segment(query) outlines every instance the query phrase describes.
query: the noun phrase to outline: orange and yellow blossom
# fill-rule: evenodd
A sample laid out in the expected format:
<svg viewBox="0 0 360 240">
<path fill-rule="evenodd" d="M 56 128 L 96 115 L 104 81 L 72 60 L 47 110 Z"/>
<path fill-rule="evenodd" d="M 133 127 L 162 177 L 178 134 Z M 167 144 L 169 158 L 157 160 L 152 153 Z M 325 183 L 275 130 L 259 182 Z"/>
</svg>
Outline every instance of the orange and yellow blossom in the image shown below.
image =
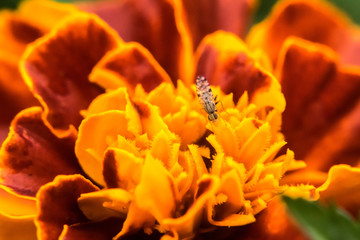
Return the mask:
<svg viewBox="0 0 360 240">
<path fill-rule="evenodd" d="M 355 213 L 359 206 L 357 194 L 350 195 L 357 187 L 360 171 L 347 165 L 338 165 L 331 168 L 326 182 L 326 172 L 319 172 L 341 161 L 336 154 L 355 148 L 346 144 L 355 137 L 351 130 L 356 129 L 358 78 L 357 67 L 344 67 L 337 58 L 337 53 L 324 46 L 299 39 L 287 39 L 280 52 L 270 53 L 269 48 L 249 37 L 248 44 L 256 50 L 249 50 L 236 35 L 222 31 L 205 36 L 209 32 L 198 33 L 195 23 L 190 29 L 191 7 L 184 1 L 152 1 L 153 6 L 169 24 L 158 28 L 150 21 L 149 35 L 140 36 L 119 26 L 128 40 L 139 40 L 149 51 L 137 43 L 125 43 L 116 33 L 97 17 L 76 11 L 45 36 L 29 46 L 21 62 L 21 71 L 26 83 L 44 108 L 34 107 L 20 112 L 13 120 L 9 135 L 1 148 L 1 170 L 2 196 L 1 222 L 10 227 L 1 229 L 1 236 L 8 239 L 19 237 L 13 233 L 20 226 L 29 232 L 19 233 L 22 239 L 35 239 L 34 217 L 38 239 L 90 239 L 110 239 L 114 237 L 143 238 L 143 231 L 155 238 L 174 239 L 194 236 L 201 231 L 210 231 L 195 236 L 221 238 L 240 236 L 245 239 L 274 237 L 280 239 L 302 236 L 287 219 L 276 197 L 281 193 L 315 199 L 329 200 L 333 198 Z M 202 110 L 191 84 L 196 73 L 206 75 L 211 84 L 220 86 L 213 89 L 222 103 L 218 107 L 221 117 L 216 123 L 208 123 L 206 113 Z M 306 141 L 306 136 L 311 136 L 310 146 L 322 139 L 311 158 L 304 158 L 310 165 L 310 170 L 284 173 L 306 167 L 303 161 L 295 161 L 293 151 L 281 151 L 286 140 L 300 152 Z M 308 1 L 286 1 L 284 9 L 308 9 Z M 314 103 L 314 108 L 299 108 L 321 90 L 325 92 Z M 29 207 L 24 211 L 15 211 L 17 207 L 7 207 L 12 200 Z M 262 31 L 258 26 L 259 36 L 272 37 L 270 28 L 265 23 Z M 292 137 L 297 134 L 298 119 L 304 123 L 301 127 L 307 134 L 300 138 Z M 146 11 L 136 9 L 128 19 L 139 20 Z M 271 73 L 273 66 L 282 86 L 287 103 L 285 112 L 285 100 L 277 80 Z M 208 29 L 225 29 L 220 20 L 233 18 L 233 13 L 219 19 L 219 25 Z M 331 147 L 328 156 L 315 152 L 322 146 Z M 312 117 L 315 112 L 318 121 L 330 116 L 331 124 L 323 125 Z M 340 136 L 347 141 L 342 144 L 325 144 Z M 313 15 L 328 9 L 318 1 Z M 318 65 L 323 66 L 317 75 L 309 65 Z M 243 226 L 239 228 L 217 228 L 213 226 Z M 226 29 L 240 34 L 242 28 Z M 316 189 L 307 183 L 324 184 Z M 319 128 L 319 132 L 312 136 L 313 128 Z M 285 137 L 281 129 L 282 121 L 285 129 Z M 165 56 L 172 52 L 169 62 Z M 310 96 L 303 94 L 312 89 Z M 264 52 L 270 54 L 270 62 Z M 130 6 L 120 5 L 123 10 Z M 317 162 L 327 167 L 318 167 Z M 313 86 L 314 82 L 323 88 Z"/>
</svg>

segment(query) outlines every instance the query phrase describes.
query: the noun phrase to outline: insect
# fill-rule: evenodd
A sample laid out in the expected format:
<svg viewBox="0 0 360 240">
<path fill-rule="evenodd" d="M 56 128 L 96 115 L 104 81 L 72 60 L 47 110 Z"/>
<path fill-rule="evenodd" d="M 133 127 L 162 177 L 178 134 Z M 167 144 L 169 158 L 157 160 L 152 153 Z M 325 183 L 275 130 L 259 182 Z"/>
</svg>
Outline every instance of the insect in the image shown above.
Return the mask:
<svg viewBox="0 0 360 240">
<path fill-rule="evenodd" d="M 203 76 L 198 76 L 196 79 L 196 90 L 200 103 L 208 114 L 208 119 L 211 121 L 216 121 L 218 118 L 216 106 L 217 102 L 216 101 L 216 96 L 214 99 L 213 93 L 210 87 L 210 85 L 206 78 Z"/>
</svg>

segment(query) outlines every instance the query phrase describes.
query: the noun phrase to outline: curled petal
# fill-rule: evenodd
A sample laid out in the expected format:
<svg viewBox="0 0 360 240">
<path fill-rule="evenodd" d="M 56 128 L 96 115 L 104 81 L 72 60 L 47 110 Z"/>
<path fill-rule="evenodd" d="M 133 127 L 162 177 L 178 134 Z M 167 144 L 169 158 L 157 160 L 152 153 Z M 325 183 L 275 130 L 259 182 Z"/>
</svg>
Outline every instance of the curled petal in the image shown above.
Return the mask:
<svg viewBox="0 0 360 240">
<path fill-rule="evenodd" d="M 99 85 L 108 90 L 115 89 L 122 87 L 126 87 L 129 91 L 134 90 L 137 84 L 141 84 L 148 93 L 161 83 L 164 82 L 171 82 L 170 78 L 153 57 L 144 47 L 137 43 L 133 42 L 134 43 L 126 43 L 119 48 L 108 53 L 94 68 L 89 77 L 91 82 L 97 83 Z"/>
<path fill-rule="evenodd" d="M 348 163 L 356 162 L 360 153 L 352 142 L 358 141 L 358 116 L 360 112 L 358 107 L 360 88 L 360 71 L 350 68 L 339 68 L 335 53 L 326 47 L 296 38 L 291 38 L 284 45 L 277 69 L 287 103 L 287 107 L 283 115 L 283 131 L 290 148 L 296 152 L 298 158 L 306 159 L 308 166 L 314 169 L 326 170 L 337 161 L 336 156 L 344 152 Z"/>
<path fill-rule="evenodd" d="M 248 42 L 251 48 L 262 48 L 270 57 L 275 64 L 283 43 L 289 36 L 294 36 L 315 42 L 327 45 L 339 53 L 341 62 L 348 64 L 360 64 L 360 57 L 354 53 L 359 49 L 360 43 L 359 38 L 360 30 L 352 24 L 349 19 L 335 8 L 325 1 L 316 1 L 295 0 L 291 1 L 282 1 L 277 4 L 268 18 L 253 28 L 249 34 L 247 43 Z"/>
<path fill-rule="evenodd" d="M 230 239 L 236 236 L 241 236 L 241 238 L 246 240 L 257 239 L 277 239 L 281 240 L 292 239 L 303 240 L 307 239 L 304 235 L 290 218 L 286 212 L 286 209 L 284 205 L 279 199 L 276 198 L 270 202 L 265 210 L 258 214 L 256 218 L 256 222 L 242 227 L 226 233 Z"/>
<path fill-rule="evenodd" d="M 227 173 L 222 176 L 220 188 L 216 193 L 218 197 L 222 196 L 225 197 L 224 200 L 218 203 L 214 202 L 213 203 L 214 206 L 209 205 L 209 221 L 212 225 L 219 226 L 238 226 L 245 225 L 251 223 L 255 221 L 255 216 L 251 213 L 247 214 L 239 213 L 245 206 L 245 200 L 241 181 L 235 169 Z"/>
<path fill-rule="evenodd" d="M 86 173 L 94 180 L 101 185 L 105 185 L 102 173 L 103 171 L 103 159 L 105 150 L 109 147 L 116 144 L 119 135 L 120 135 L 126 138 L 134 138 L 135 134 L 140 134 L 136 130 L 132 131 L 133 129 L 129 128 L 129 123 L 125 112 L 117 110 L 111 110 L 99 114 L 95 114 L 90 116 L 83 121 L 79 128 L 79 133 L 75 148 L 75 152 L 80 164 Z"/>
<path fill-rule="evenodd" d="M 27 45 L 40 37 L 47 32 L 58 22 L 67 15 L 76 11 L 75 7 L 70 5 L 62 4 L 51 1 L 32 0 L 21 2 L 16 11 L 1 10 L 0 15 L 0 74 L 0 102 L 7 103 L 0 106 L 0 125 L 4 125 L 6 130 L 12 118 L 22 109 L 39 104 L 39 102 L 35 99 L 22 79 L 18 66 L 19 61 Z M 6 138 L 0 135 L 1 142 Z"/>
<path fill-rule="evenodd" d="M 320 196 L 320 200 L 327 202 L 336 201 L 340 205 L 348 210 L 355 216 L 357 216 L 360 205 L 358 200 L 360 196 L 360 168 L 355 168 L 348 165 L 335 165 L 330 169 L 327 181 L 321 186 L 317 190 Z"/>
<path fill-rule="evenodd" d="M 10 132 L 3 144 L 1 150 L 0 172 L 2 184 L 7 186 L 19 193 L 26 195 L 34 196 L 41 185 L 51 181 L 56 175 L 63 174 L 83 173 L 73 152 L 75 140 L 75 136 L 71 135 L 63 138 L 56 137 L 45 125 L 42 119 L 43 110 L 39 107 L 34 107 L 22 111 L 16 116 L 11 125 Z"/>
<path fill-rule="evenodd" d="M 137 0 L 133 1 L 117 1 L 99 2 L 98 4 L 88 3 L 77 5 L 82 9 L 86 11 L 95 13 L 103 19 L 118 32 L 121 37 L 127 42 L 133 41 L 138 42 L 148 49 L 155 58 L 170 76 L 175 84 L 178 78 L 187 79 L 191 70 L 187 69 L 191 65 L 187 60 L 192 60 L 189 56 L 191 49 L 186 45 L 182 32 L 184 31 L 178 29 L 175 20 L 175 15 L 172 1 L 164 0 Z"/>
<path fill-rule="evenodd" d="M 21 64 L 21 72 L 27 84 L 44 107 L 45 108 L 44 117 L 48 123 L 48 126 L 56 133 L 60 135 L 69 130 L 69 126 L 73 126 L 77 127 L 82 119 L 79 113 L 80 109 L 85 109 L 93 98 L 102 92 L 100 88 L 88 82 L 88 76 L 95 64 L 104 56 L 106 52 L 117 47 L 119 44 L 120 40 L 108 26 L 95 16 L 83 13 L 79 13 L 69 17 L 60 25 L 49 34 L 30 45 L 27 49 L 23 57 Z M 91 48 L 91 54 L 88 53 Z"/>
<path fill-rule="evenodd" d="M 219 187 L 219 179 L 215 177 L 206 174 L 201 177 L 197 183 L 197 190 L 195 194 L 195 201 L 190 207 L 185 214 L 180 217 L 176 218 L 167 218 L 162 221 L 162 226 L 166 229 L 170 231 L 174 231 L 178 233 L 181 238 L 189 237 L 193 236 L 195 230 L 198 229 L 199 225 L 201 222 L 203 214 L 206 213 L 206 207 L 209 202 L 214 196 L 216 192 Z"/>
<path fill-rule="evenodd" d="M 237 102 L 242 94 L 247 91 L 250 102 L 254 103 L 259 108 L 270 106 L 282 112 L 285 107 L 285 100 L 280 91 L 280 86 L 276 79 L 268 72 L 264 69 L 248 49 L 244 43 L 239 38 L 232 34 L 221 31 L 218 31 L 205 37 L 197 50 L 196 56 L 197 62 L 197 67 L 196 74 L 206 76 L 211 85 L 219 85 L 225 93 L 233 92 L 234 96 L 234 101 Z"/>
<path fill-rule="evenodd" d="M 57 239 L 61 233 L 64 225 L 69 224 L 67 225 L 88 221 L 78 206 L 77 200 L 81 194 L 98 190 L 91 182 L 80 175 L 71 175 L 67 176 L 63 175 L 59 175 L 52 182 L 42 186 L 37 195 L 37 197 L 39 212 L 36 218 L 35 222 L 38 229 L 38 237 L 41 239 Z"/>
</svg>

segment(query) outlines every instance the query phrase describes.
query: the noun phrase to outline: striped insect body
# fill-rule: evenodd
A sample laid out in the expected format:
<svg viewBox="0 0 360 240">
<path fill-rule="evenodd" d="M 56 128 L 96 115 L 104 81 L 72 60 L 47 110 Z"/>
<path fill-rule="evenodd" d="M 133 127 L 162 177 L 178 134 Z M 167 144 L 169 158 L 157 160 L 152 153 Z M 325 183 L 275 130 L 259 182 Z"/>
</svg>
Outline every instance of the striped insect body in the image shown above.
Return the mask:
<svg viewBox="0 0 360 240">
<path fill-rule="evenodd" d="M 210 85 L 206 78 L 203 76 L 198 76 L 196 79 L 196 89 L 197 93 L 200 103 L 208 114 L 208 119 L 211 121 L 216 121 L 218 117 L 217 113 L 216 104 L 216 97 L 214 98 Z"/>
</svg>

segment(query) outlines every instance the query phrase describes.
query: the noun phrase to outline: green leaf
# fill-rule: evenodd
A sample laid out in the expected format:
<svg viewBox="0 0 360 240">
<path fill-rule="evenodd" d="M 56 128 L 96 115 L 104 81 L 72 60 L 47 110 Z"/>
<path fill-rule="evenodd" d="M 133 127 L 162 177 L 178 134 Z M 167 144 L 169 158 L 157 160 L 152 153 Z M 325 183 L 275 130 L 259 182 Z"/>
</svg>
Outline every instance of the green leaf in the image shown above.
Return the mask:
<svg viewBox="0 0 360 240">
<path fill-rule="evenodd" d="M 337 207 L 333 204 L 326 206 L 322 205 L 317 202 L 310 202 L 300 198 L 294 199 L 283 195 L 283 200 L 286 204 L 289 211 L 299 225 L 299 226 L 312 240 L 337 240 L 341 239 L 352 240 L 360 240 L 360 223 L 354 220 L 343 210 Z"/>
</svg>

